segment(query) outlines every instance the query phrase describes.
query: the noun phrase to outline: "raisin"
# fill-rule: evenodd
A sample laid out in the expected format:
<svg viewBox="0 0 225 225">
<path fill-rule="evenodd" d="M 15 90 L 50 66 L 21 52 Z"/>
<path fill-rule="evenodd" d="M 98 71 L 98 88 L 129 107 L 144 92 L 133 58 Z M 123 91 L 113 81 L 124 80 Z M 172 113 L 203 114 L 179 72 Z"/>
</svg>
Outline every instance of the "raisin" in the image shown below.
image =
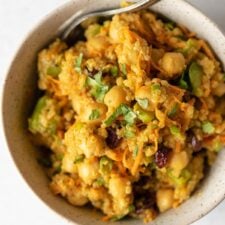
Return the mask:
<svg viewBox="0 0 225 225">
<path fill-rule="evenodd" d="M 155 154 L 155 162 L 158 167 L 161 168 L 165 167 L 167 163 L 169 158 L 169 154 L 171 150 L 171 149 L 164 146 L 161 146 Z"/>
<path fill-rule="evenodd" d="M 106 143 L 109 147 L 109 148 L 113 149 L 117 147 L 119 145 L 120 141 L 120 140 L 117 135 L 116 133 L 116 129 L 111 127 L 107 127 L 106 129 L 108 134 L 107 138 L 105 139 Z"/>
<path fill-rule="evenodd" d="M 193 131 L 189 130 L 187 133 L 187 138 L 188 136 L 187 140 L 189 144 L 190 143 L 192 147 L 193 151 L 193 152 L 197 152 L 201 151 L 202 147 L 202 141 L 198 140 Z"/>
</svg>

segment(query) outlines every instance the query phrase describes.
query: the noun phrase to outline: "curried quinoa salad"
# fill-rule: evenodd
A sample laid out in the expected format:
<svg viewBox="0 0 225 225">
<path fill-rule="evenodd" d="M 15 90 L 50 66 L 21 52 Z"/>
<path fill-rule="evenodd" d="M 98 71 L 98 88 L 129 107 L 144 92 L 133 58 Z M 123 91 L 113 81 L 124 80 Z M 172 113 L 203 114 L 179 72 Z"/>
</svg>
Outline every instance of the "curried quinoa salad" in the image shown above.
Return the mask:
<svg viewBox="0 0 225 225">
<path fill-rule="evenodd" d="M 146 222 L 154 220 L 158 214 L 176 207 L 189 198 L 205 175 L 206 168 L 211 165 L 225 143 L 225 75 L 221 65 L 206 42 L 184 27 L 152 12 L 146 10 L 135 13 L 116 15 L 110 20 L 99 23 L 95 20 L 83 25 L 85 29 L 85 39 L 69 46 L 58 38 L 38 54 L 38 86 L 42 93 L 28 121 L 30 131 L 35 144 L 42 146 L 40 161 L 45 167 L 50 180 L 50 188 L 54 194 L 62 196 L 70 203 L 76 206 L 83 206 L 89 203 L 104 213 L 103 221 L 118 220 L 128 216 L 140 218 Z"/>
</svg>

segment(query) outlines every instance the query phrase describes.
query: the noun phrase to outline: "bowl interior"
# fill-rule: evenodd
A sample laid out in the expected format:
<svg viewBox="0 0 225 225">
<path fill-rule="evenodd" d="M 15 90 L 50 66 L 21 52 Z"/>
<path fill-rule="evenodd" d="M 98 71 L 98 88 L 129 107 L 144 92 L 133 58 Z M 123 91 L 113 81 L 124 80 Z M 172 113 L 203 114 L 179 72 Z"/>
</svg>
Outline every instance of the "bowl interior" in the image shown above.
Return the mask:
<svg viewBox="0 0 225 225">
<path fill-rule="evenodd" d="M 92 224 L 101 225 L 106 224 L 100 220 L 101 214 L 87 208 L 78 208 L 70 205 L 62 199 L 54 196 L 50 191 L 48 187 L 49 182 L 43 170 L 38 164 L 36 160 L 36 155 L 37 149 L 33 146 L 28 137 L 27 126 L 27 119 L 35 103 L 35 98 L 37 90 L 37 74 L 36 70 L 37 54 L 39 50 L 55 37 L 57 30 L 63 22 L 75 13 L 92 10 L 96 8 L 103 9 L 118 6 L 120 1 L 100 0 L 73 0 L 59 8 L 42 20 L 26 38 L 16 55 L 12 63 L 5 81 L 3 97 L 2 113 L 5 132 L 10 152 L 19 170 L 26 181 L 36 194 L 51 208 L 68 219 L 80 225 Z M 210 170 L 208 175 L 200 187 L 189 200 L 176 209 L 171 210 L 161 215 L 151 224 L 154 225 L 158 224 L 162 225 L 171 224 L 188 224 L 204 215 L 220 202 L 224 198 L 225 192 L 225 181 L 223 178 L 225 171 L 225 151 L 221 151 L 214 166 Z M 184 25 L 208 41 L 225 67 L 225 39 L 223 35 L 215 25 L 206 17 L 187 3 L 181 0 L 162 0 L 151 8 L 160 13 L 177 22 Z M 117 222 L 116 224 L 133 225 L 143 223 L 133 219 Z M 114 224 L 116 223 L 110 222 L 107 224 Z"/>
</svg>

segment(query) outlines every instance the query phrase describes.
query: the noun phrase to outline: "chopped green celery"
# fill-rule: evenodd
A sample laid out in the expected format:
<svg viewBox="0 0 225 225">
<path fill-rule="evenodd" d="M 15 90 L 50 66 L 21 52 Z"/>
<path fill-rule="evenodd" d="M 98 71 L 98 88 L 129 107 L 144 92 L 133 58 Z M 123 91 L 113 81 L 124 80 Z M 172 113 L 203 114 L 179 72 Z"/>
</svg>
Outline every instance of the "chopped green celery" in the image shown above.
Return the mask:
<svg viewBox="0 0 225 225">
<path fill-rule="evenodd" d="M 170 128 L 170 130 L 171 134 L 177 138 L 178 139 L 183 139 L 183 135 L 181 133 L 180 128 L 174 125 L 173 124 Z"/>
<path fill-rule="evenodd" d="M 85 157 L 84 155 L 79 155 L 75 158 L 74 163 L 74 164 L 79 163 L 84 161 Z"/>
<path fill-rule="evenodd" d="M 199 97 L 202 96 L 202 92 L 200 88 L 201 86 L 202 81 L 203 71 L 202 67 L 196 62 L 192 62 L 192 63 L 189 68 L 189 75 L 190 81 L 192 88 L 193 93 L 197 96 Z"/>
<path fill-rule="evenodd" d="M 174 175 L 173 171 L 172 169 L 168 169 L 167 172 L 168 175 L 174 183 L 178 186 L 182 186 L 186 184 L 191 178 L 192 176 L 189 170 L 185 168 L 186 169 L 183 169 L 178 177 Z"/>
<path fill-rule="evenodd" d="M 101 29 L 101 25 L 97 24 L 91 24 L 87 29 L 85 32 L 85 36 L 88 40 L 89 39 L 95 36 L 100 33 Z"/>
<path fill-rule="evenodd" d="M 106 126 L 110 126 L 117 118 L 117 117 L 122 116 L 124 116 L 124 121 L 128 124 L 132 124 L 134 123 L 137 116 L 132 110 L 131 108 L 124 104 L 121 104 L 113 113 L 105 122 L 105 123 Z"/>
<path fill-rule="evenodd" d="M 120 64 L 120 68 L 123 75 L 126 76 L 127 76 L 127 71 L 126 64 Z"/>
<path fill-rule="evenodd" d="M 179 81 L 178 84 L 180 88 L 187 90 L 189 89 L 189 81 L 188 83 L 189 78 L 188 73 L 188 69 L 186 68 L 183 72 Z"/>
<path fill-rule="evenodd" d="M 40 129 L 40 115 L 42 111 L 45 107 L 47 102 L 48 97 L 46 96 L 44 96 L 40 98 L 37 103 L 34 110 L 32 115 L 29 119 L 28 121 L 29 125 L 29 130 L 33 133 L 35 133 L 39 131 Z"/>
<path fill-rule="evenodd" d="M 100 117 L 100 113 L 98 109 L 94 109 L 94 111 L 93 109 L 89 117 L 89 120 L 94 120 L 99 118 Z"/>
<path fill-rule="evenodd" d="M 149 112 L 144 110 L 137 104 L 135 104 L 134 109 L 135 113 L 136 113 L 138 118 L 144 123 L 148 123 L 152 121 L 155 118 L 154 113 L 155 112 Z"/>
<path fill-rule="evenodd" d="M 137 145 L 136 145 L 133 151 L 133 158 L 136 158 L 138 154 L 138 150 L 139 150 Z"/>
<path fill-rule="evenodd" d="M 179 107 L 178 103 L 175 103 L 172 108 L 168 113 L 169 118 L 170 117 L 174 117 L 176 115 L 179 108 Z"/>
<path fill-rule="evenodd" d="M 137 98 L 136 100 L 140 106 L 144 109 L 147 109 L 149 105 L 149 102 L 147 98 Z"/>
<path fill-rule="evenodd" d="M 75 63 L 75 70 L 80 73 L 81 73 L 81 68 L 83 57 L 83 53 L 80 53 L 78 57 L 76 58 Z"/>
<path fill-rule="evenodd" d="M 205 121 L 204 123 L 203 121 L 202 128 L 203 132 L 207 134 L 213 134 L 215 130 L 215 128 L 211 122 L 207 121 Z"/>
<path fill-rule="evenodd" d="M 51 66 L 47 68 L 47 74 L 53 76 L 51 77 L 57 78 L 61 71 L 61 68 L 58 66 Z"/>
<path fill-rule="evenodd" d="M 105 156 L 101 157 L 99 164 L 100 168 L 100 171 L 103 173 L 109 173 L 112 169 L 113 164 L 112 160 L 107 157 L 108 156 Z"/>
<path fill-rule="evenodd" d="M 98 72 L 94 77 L 94 79 L 90 77 L 88 77 L 86 82 L 88 86 L 92 87 L 91 88 L 91 91 L 92 97 L 93 95 L 98 102 L 103 102 L 105 94 L 108 92 L 109 88 L 109 86 L 104 84 L 102 81 L 102 72 Z"/>
<path fill-rule="evenodd" d="M 110 73 L 111 73 L 113 77 L 117 77 L 118 75 L 118 71 L 119 73 L 118 68 L 117 66 L 113 66 L 112 68 L 111 66 Z"/>
</svg>

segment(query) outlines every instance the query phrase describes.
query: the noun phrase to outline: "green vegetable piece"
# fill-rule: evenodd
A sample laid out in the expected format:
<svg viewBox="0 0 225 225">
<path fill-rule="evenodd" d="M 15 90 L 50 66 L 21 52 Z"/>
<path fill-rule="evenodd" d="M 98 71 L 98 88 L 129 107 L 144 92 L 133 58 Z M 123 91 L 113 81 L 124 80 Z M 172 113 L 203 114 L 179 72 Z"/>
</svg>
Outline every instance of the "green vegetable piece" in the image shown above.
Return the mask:
<svg viewBox="0 0 225 225">
<path fill-rule="evenodd" d="M 89 117 L 89 120 L 94 120 L 99 118 L 100 117 L 100 113 L 99 110 L 95 109 L 93 110 L 92 111 Z"/>
<path fill-rule="evenodd" d="M 169 30 L 173 30 L 175 27 L 175 23 L 172 21 L 165 23 L 165 27 Z"/>
<path fill-rule="evenodd" d="M 127 71 L 126 64 L 120 64 L 122 74 L 125 76 L 127 76 Z"/>
<path fill-rule="evenodd" d="M 179 108 L 179 107 L 178 103 L 175 103 L 172 108 L 168 113 L 169 118 L 170 117 L 174 117 L 176 115 Z"/>
<path fill-rule="evenodd" d="M 133 151 L 133 158 L 137 157 L 138 153 L 138 146 L 136 145 Z"/>
<path fill-rule="evenodd" d="M 201 96 L 202 94 L 200 87 L 202 82 L 203 69 L 202 68 L 197 62 L 193 62 L 190 66 L 189 71 L 189 75 L 190 81 L 192 88 L 193 93 L 197 96 Z"/>
<path fill-rule="evenodd" d="M 147 109 L 149 105 L 149 102 L 147 98 L 142 98 L 144 99 L 138 98 L 136 99 L 138 103 L 143 109 Z"/>
<path fill-rule="evenodd" d="M 110 126 L 117 118 L 118 117 L 122 115 L 124 116 L 124 119 L 127 124 L 132 124 L 134 123 L 137 116 L 127 105 L 123 104 L 121 104 L 114 112 L 105 122 L 106 127 L 107 126 Z"/>
<path fill-rule="evenodd" d="M 101 29 L 101 25 L 97 24 L 91 24 L 87 29 L 85 32 L 85 36 L 88 40 L 89 39 L 95 36 L 100 33 Z"/>
<path fill-rule="evenodd" d="M 148 123 L 152 121 L 155 117 L 154 112 L 149 112 L 144 110 L 137 104 L 135 104 L 134 109 L 134 110 L 137 115 L 138 119 L 139 119 L 144 123 Z"/>
<path fill-rule="evenodd" d="M 46 105 L 47 99 L 48 99 L 47 96 L 44 96 L 40 98 L 37 103 L 34 110 L 32 115 L 31 118 L 30 117 L 28 121 L 29 125 L 29 129 L 32 133 L 36 134 L 35 133 L 39 131 L 40 127 L 40 123 L 39 121 L 40 115 L 42 111 Z"/>
<path fill-rule="evenodd" d="M 109 173 L 112 169 L 113 164 L 112 160 L 107 157 L 108 156 L 105 156 L 101 157 L 99 164 L 100 166 L 100 171 L 103 173 Z"/>
<path fill-rule="evenodd" d="M 154 91 L 159 91 L 161 89 L 161 85 L 158 83 L 154 83 L 151 85 L 151 89 L 154 93 Z"/>
<path fill-rule="evenodd" d="M 79 163 L 84 161 L 85 157 L 84 155 L 80 155 L 76 157 L 74 161 L 74 164 Z"/>
<path fill-rule="evenodd" d="M 189 89 L 188 78 L 189 80 L 188 73 L 188 69 L 185 69 L 184 72 L 183 72 L 181 77 L 178 83 L 178 86 L 183 89 L 188 90 Z"/>
<path fill-rule="evenodd" d="M 92 87 L 91 88 L 91 91 L 92 97 L 93 95 L 98 102 L 103 102 L 105 94 L 108 92 L 109 88 L 109 86 L 105 85 L 102 81 L 102 72 L 98 72 L 94 77 L 94 79 L 90 77 L 88 77 L 86 82 L 88 86 Z"/>
<path fill-rule="evenodd" d="M 170 127 L 170 131 L 172 135 L 173 135 L 178 139 L 183 139 L 184 138 L 183 135 L 182 136 L 180 129 L 176 126 L 174 125 Z"/>
<path fill-rule="evenodd" d="M 83 57 L 83 53 L 79 53 L 81 54 L 76 58 L 75 63 L 75 70 L 80 73 L 81 73 L 81 68 Z"/>
<path fill-rule="evenodd" d="M 207 134 L 213 134 L 215 132 L 215 128 L 211 122 L 207 121 L 205 121 L 204 123 L 203 121 L 202 128 L 203 132 Z"/>
<path fill-rule="evenodd" d="M 113 66 L 112 68 L 111 66 L 110 73 L 111 73 L 113 77 L 117 77 L 118 75 L 118 71 L 119 73 L 118 68 L 117 66 Z"/>
<path fill-rule="evenodd" d="M 51 66 L 47 68 L 47 74 L 50 75 L 55 78 L 58 77 L 59 73 L 60 75 L 61 69 L 59 66 Z"/>
<path fill-rule="evenodd" d="M 103 186 L 105 183 L 104 179 L 101 177 L 99 177 L 99 179 L 98 177 L 94 183 L 98 186 Z"/>
<path fill-rule="evenodd" d="M 178 186 L 182 186 L 184 185 L 191 179 L 192 175 L 189 171 L 188 169 L 183 169 L 179 177 L 177 177 L 173 174 L 173 170 L 171 169 L 169 169 L 168 171 L 167 169 L 167 173 L 168 175 L 174 183 Z"/>
<path fill-rule="evenodd" d="M 181 50 L 184 55 L 186 56 L 190 54 L 192 54 L 198 51 L 199 45 L 198 41 L 195 39 L 188 39 L 186 43 L 186 44 L 185 48 Z"/>
<path fill-rule="evenodd" d="M 117 215 L 119 216 L 115 216 L 111 217 L 110 221 L 114 222 L 122 219 L 127 215 Z"/>
</svg>

